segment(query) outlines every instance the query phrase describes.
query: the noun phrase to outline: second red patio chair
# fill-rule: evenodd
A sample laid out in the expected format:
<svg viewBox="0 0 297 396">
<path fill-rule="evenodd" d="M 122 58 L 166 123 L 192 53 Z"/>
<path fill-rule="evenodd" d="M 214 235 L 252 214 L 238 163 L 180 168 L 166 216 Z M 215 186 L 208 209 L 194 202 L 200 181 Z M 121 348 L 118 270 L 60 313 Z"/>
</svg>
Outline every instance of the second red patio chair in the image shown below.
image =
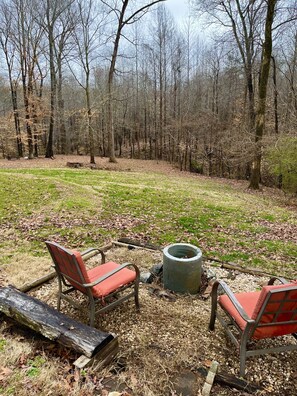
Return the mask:
<svg viewBox="0 0 297 396">
<path fill-rule="evenodd" d="M 209 329 L 214 330 L 215 319 L 217 317 L 234 344 L 238 347 L 240 356 L 240 375 L 244 377 L 245 371 L 246 357 L 269 353 L 288 351 L 297 349 L 297 281 L 289 283 L 283 278 L 273 277 L 261 291 L 233 294 L 224 281 L 216 281 L 213 286 L 212 293 L 212 308 Z M 296 339 L 290 344 L 285 343 L 280 346 L 258 349 L 249 349 L 249 342 L 252 340 L 260 340 L 266 338 L 272 338 L 291 334 Z M 223 317 L 217 310 L 217 302 L 225 313 L 228 319 L 227 323 Z M 272 285 L 276 279 L 284 284 L 279 285 Z M 225 294 L 218 297 L 218 291 L 219 287 Z M 232 329 L 237 329 L 238 338 Z"/>
<path fill-rule="evenodd" d="M 69 250 L 54 242 L 46 241 L 46 245 L 51 255 L 58 277 L 59 287 L 57 308 L 60 310 L 62 299 L 74 306 L 80 309 L 86 309 L 86 307 L 79 303 L 76 298 L 70 297 L 70 294 L 78 290 L 88 297 L 88 305 L 90 326 L 93 326 L 96 313 L 102 313 L 111 309 L 130 298 L 134 297 L 136 308 L 139 311 L 139 300 L 138 296 L 139 284 L 139 270 L 137 266 L 131 263 L 127 263 L 120 265 L 112 261 L 106 263 L 104 253 L 99 249 L 91 248 L 82 253 L 74 250 Z M 101 265 L 87 271 L 84 260 L 96 255 L 101 253 Z M 123 293 L 127 288 L 132 288 L 132 291 L 128 292 Z"/>
</svg>

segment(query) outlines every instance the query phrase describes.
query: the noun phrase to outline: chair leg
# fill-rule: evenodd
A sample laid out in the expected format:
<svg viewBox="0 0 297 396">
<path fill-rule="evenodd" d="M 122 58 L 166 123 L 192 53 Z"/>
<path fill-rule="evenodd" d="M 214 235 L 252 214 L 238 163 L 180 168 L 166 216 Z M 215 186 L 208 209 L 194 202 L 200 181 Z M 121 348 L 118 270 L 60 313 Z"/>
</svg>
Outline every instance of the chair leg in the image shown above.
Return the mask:
<svg viewBox="0 0 297 396">
<path fill-rule="evenodd" d="M 134 285 L 134 297 L 136 309 L 137 313 L 138 312 L 140 311 L 139 296 L 139 283 L 135 284 Z"/>
<path fill-rule="evenodd" d="M 89 324 L 92 328 L 94 326 L 95 314 L 95 303 L 93 297 L 89 297 Z"/>
<path fill-rule="evenodd" d="M 58 296 L 57 306 L 57 310 L 60 311 L 61 307 L 61 297 L 60 292 Z"/>
<path fill-rule="evenodd" d="M 240 359 L 240 377 L 244 377 L 245 375 L 246 358 L 247 342 L 247 331 L 243 332 L 242 336 L 241 336 L 239 353 Z"/>
<path fill-rule="evenodd" d="M 60 311 L 61 307 L 61 301 L 62 287 L 62 283 L 60 277 L 58 277 L 58 287 L 59 285 L 58 293 L 57 308 L 58 311 Z"/>
<path fill-rule="evenodd" d="M 213 286 L 211 297 L 211 313 L 209 325 L 209 330 L 213 331 L 215 326 L 216 315 L 217 309 L 217 294 L 218 284 L 215 283 Z"/>
</svg>

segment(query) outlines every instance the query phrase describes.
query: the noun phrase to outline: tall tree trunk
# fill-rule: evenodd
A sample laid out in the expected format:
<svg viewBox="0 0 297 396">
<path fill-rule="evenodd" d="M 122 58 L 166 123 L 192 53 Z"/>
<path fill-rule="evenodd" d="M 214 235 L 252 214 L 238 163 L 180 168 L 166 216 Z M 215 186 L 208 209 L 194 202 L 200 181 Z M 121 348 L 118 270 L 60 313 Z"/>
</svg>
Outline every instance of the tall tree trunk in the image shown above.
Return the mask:
<svg viewBox="0 0 297 396">
<path fill-rule="evenodd" d="M 86 95 L 87 115 L 88 136 L 89 140 L 90 158 L 90 164 L 95 164 L 94 141 L 94 137 L 91 123 L 92 119 L 91 101 L 90 96 L 89 77 L 89 72 L 88 70 L 86 77 L 86 89 L 85 93 Z"/>
<path fill-rule="evenodd" d="M 275 134 L 278 134 L 279 132 L 279 128 L 278 109 L 278 93 L 277 86 L 276 67 L 276 62 L 274 57 L 272 55 L 271 60 L 272 58 L 273 68 L 273 77 L 274 95 L 274 111 L 275 129 Z"/>
<path fill-rule="evenodd" d="M 250 184 L 249 188 L 255 189 L 259 189 L 261 173 L 262 147 L 262 140 L 264 129 L 266 108 L 267 88 L 269 76 L 270 65 L 272 50 L 272 25 L 274 20 L 275 10 L 277 0 L 269 0 L 267 7 L 267 12 L 265 26 L 265 38 L 263 46 L 262 55 L 259 85 L 259 93 L 256 117 L 255 134 L 255 148 Z"/>
<path fill-rule="evenodd" d="M 60 150 L 61 154 L 67 154 L 66 135 L 66 130 L 64 118 L 64 104 L 62 86 L 62 60 L 58 58 L 58 73 L 57 94 L 58 116 L 59 126 L 58 124 L 58 129 L 60 141 Z"/>
<path fill-rule="evenodd" d="M 108 94 L 107 111 L 108 141 L 109 161 L 115 163 L 117 162 L 115 156 L 114 128 L 113 121 L 113 84 L 115 69 L 116 60 L 118 52 L 119 45 L 121 34 L 124 24 L 124 17 L 126 9 L 128 5 L 129 0 L 124 0 L 122 6 L 119 19 L 118 26 L 114 43 L 113 51 L 109 70 L 108 79 Z"/>
<path fill-rule="evenodd" d="M 115 67 L 118 51 L 122 30 L 125 25 L 132 24 L 136 20 L 138 15 L 145 12 L 148 8 L 156 4 L 166 0 L 156 0 L 142 7 L 137 10 L 124 20 L 125 14 L 129 1 L 130 0 L 122 0 L 122 5 L 121 9 L 119 13 L 117 12 L 118 23 L 117 30 L 114 42 L 113 51 L 108 76 L 108 87 L 107 91 L 108 96 L 107 101 L 107 114 L 108 140 L 109 162 L 116 162 L 115 153 L 114 124 L 113 126 L 113 84 L 115 69 Z M 108 5 L 108 2 L 103 1 L 104 5 Z"/>
<path fill-rule="evenodd" d="M 13 82 L 12 79 L 11 75 L 9 76 L 10 82 L 11 94 L 13 111 L 15 128 L 16 136 L 16 145 L 18 157 L 23 157 L 23 146 L 21 136 L 21 132 L 19 114 L 18 108 L 17 93 L 17 86 L 16 82 Z"/>
<path fill-rule="evenodd" d="M 46 25 L 48 37 L 49 55 L 50 81 L 50 109 L 49 124 L 48 137 L 45 158 L 52 158 L 54 155 L 53 145 L 54 143 L 54 133 L 55 113 L 56 93 L 57 81 L 56 74 L 55 63 L 54 56 L 55 58 L 54 50 L 55 46 L 54 35 L 54 24 L 56 16 L 57 15 L 51 16 L 52 7 L 56 7 L 56 3 L 52 4 L 50 0 L 46 0 Z"/>
<path fill-rule="evenodd" d="M 56 77 L 54 61 L 54 41 L 52 27 L 50 25 L 48 34 L 49 36 L 49 47 L 50 69 L 50 114 L 49 127 L 48 138 L 45 157 L 47 158 L 51 158 L 54 156 L 53 145 L 54 123 L 55 113 L 55 108 L 56 86 Z"/>
</svg>

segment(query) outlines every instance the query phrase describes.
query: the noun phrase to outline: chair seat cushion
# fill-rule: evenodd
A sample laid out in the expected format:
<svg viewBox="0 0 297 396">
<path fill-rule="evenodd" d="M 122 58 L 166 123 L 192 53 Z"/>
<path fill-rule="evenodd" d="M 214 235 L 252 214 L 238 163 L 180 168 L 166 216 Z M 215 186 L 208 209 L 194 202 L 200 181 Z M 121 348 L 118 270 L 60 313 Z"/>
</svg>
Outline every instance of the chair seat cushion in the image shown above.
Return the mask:
<svg viewBox="0 0 297 396">
<path fill-rule="evenodd" d="M 260 295 L 260 292 L 249 292 L 247 293 L 239 293 L 235 294 L 236 299 L 250 318 L 251 318 L 253 312 L 257 303 L 258 299 Z M 219 297 L 219 303 L 224 310 L 229 313 L 229 315 L 233 318 L 240 328 L 242 330 L 244 330 L 246 326 L 246 322 L 240 315 L 236 309 L 227 295 L 223 295 Z"/>
<path fill-rule="evenodd" d="M 124 285 L 134 281 L 136 278 L 136 272 L 127 268 L 125 268 L 108 278 L 92 288 L 92 290 L 94 297 L 101 298 L 106 296 Z M 98 266 L 86 272 L 87 273 L 90 283 L 95 281 L 99 278 L 121 266 L 114 262 L 108 262 Z"/>
</svg>

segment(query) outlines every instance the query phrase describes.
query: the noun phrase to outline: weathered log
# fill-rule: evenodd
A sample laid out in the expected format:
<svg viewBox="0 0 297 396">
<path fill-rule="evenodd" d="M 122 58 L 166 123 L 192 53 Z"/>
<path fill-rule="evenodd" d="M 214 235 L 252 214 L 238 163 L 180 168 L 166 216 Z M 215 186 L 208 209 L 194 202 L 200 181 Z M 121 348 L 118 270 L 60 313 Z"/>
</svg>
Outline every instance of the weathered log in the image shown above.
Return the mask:
<svg viewBox="0 0 297 396">
<path fill-rule="evenodd" d="M 230 374 L 222 372 L 217 372 L 214 378 L 214 382 L 222 385 L 226 385 L 230 387 L 250 393 L 253 393 L 262 389 L 264 389 L 262 387 L 255 384 L 250 383 L 243 379 L 242 379 Z M 203 377 L 207 377 L 208 371 L 204 367 L 200 367 L 199 366 L 198 371 Z"/>
<path fill-rule="evenodd" d="M 161 247 L 148 243 L 142 243 L 139 241 L 124 237 L 119 239 L 118 238 L 118 242 L 124 244 L 122 245 L 127 245 L 132 247 L 136 247 L 143 248 L 151 250 L 161 250 Z"/>
<path fill-rule="evenodd" d="M 95 363 L 97 368 L 105 366 L 111 362 L 118 350 L 118 338 L 116 337 L 106 345 L 103 350 L 102 350 L 92 358 L 89 358 L 84 355 L 82 355 L 73 363 L 75 367 L 77 370 L 81 370 Z"/>
<path fill-rule="evenodd" d="M 112 334 L 103 332 L 76 321 L 63 314 L 37 299 L 27 295 L 10 286 L 0 288 L 0 311 L 9 317 L 39 333 L 49 339 L 57 342 L 65 346 L 90 358 L 100 352 L 110 342 L 115 338 Z"/>
<path fill-rule="evenodd" d="M 66 166 L 72 168 L 79 168 L 83 167 L 83 163 L 77 162 L 67 162 Z"/>
</svg>

